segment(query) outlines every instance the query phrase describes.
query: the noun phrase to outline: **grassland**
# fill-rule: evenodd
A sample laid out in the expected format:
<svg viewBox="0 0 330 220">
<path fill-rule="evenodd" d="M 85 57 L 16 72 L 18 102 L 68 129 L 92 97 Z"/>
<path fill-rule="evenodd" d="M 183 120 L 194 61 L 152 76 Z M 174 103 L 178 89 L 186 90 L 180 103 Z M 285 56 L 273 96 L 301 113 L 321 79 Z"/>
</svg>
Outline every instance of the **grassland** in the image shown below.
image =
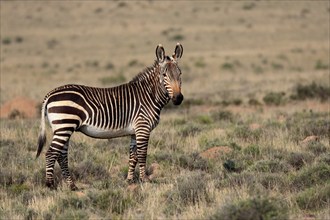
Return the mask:
<svg viewBox="0 0 330 220">
<path fill-rule="evenodd" d="M 265 219 L 330 219 L 330 151 L 329 140 L 330 128 L 329 101 L 330 93 L 329 70 L 329 3 L 320 1 L 271 2 L 253 1 L 225 2 L 115 2 L 81 2 L 1 1 L 1 47 L 0 52 L 1 76 L 0 101 L 1 107 L 16 97 L 22 97 L 39 103 L 50 89 L 66 83 L 79 83 L 95 86 L 113 86 L 128 80 L 154 60 L 154 49 L 158 43 L 162 43 L 168 53 L 172 53 L 176 42 L 180 41 L 185 49 L 181 63 L 183 83 L 182 88 L 185 99 L 181 106 L 168 105 L 162 113 L 160 125 L 152 132 L 148 152 L 148 172 L 152 178 L 150 183 L 136 183 L 129 185 L 124 181 L 127 174 L 129 138 L 106 140 L 91 139 L 78 133 L 72 137 L 69 153 L 69 166 L 80 190 L 72 193 L 62 180 L 58 165 L 55 174 L 59 186 L 55 192 L 44 187 L 45 165 L 44 156 L 35 161 L 37 135 L 40 119 L 24 115 L 24 109 L 16 109 L 9 113 L 9 118 L 1 118 L 0 168 L 0 219 L 219 219 L 257 219 L 261 216 Z M 48 128 L 48 141 L 52 136 Z"/>
</svg>

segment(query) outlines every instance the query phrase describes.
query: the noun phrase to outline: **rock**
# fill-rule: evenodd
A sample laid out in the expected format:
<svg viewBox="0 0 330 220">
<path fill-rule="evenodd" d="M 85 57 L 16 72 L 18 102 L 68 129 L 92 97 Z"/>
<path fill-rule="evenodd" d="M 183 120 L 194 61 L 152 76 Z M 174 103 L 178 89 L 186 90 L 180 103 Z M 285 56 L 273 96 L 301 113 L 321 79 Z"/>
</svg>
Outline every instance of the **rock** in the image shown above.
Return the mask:
<svg viewBox="0 0 330 220">
<path fill-rule="evenodd" d="M 205 151 L 201 153 L 200 152 L 200 157 L 202 157 L 204 159 L 214 159 L 223 154 L 226 154 L 232 152 L 233 149 L 227 146 L 218 146 L 210 148 Z"/>
<path fill-rule="evenodd" d="M 311 142 L 318 142 L 319 140 L 319 136 L 311 135 L 313 136 L 307 136 L 302 142 L 302 144 L 307 144 Z"/>
<path fill-rule="evenodd" d="M 1 106 L 0 111 L 0 117 L 3 118 L 9 118 L 13 119 L 18 118 L 35 118 L 38 116 L 37 113 L 37 106 L 36 102 L 28 98 L 22 97 L 17 97 L 13 99 L 8 101 Z"/>
</svg>

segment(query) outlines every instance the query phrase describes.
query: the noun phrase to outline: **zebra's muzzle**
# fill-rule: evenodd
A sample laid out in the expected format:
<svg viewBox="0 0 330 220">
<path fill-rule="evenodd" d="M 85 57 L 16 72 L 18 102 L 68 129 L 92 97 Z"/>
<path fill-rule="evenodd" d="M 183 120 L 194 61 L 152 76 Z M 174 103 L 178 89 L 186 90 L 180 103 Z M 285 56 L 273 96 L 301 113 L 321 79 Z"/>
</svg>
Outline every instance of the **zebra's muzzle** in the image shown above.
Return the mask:
<svg viewBox="0 0 330 220">
<path fill-rule="evenodd" d="M 173 96 L 172 101 L 174 105 L 180 105 L 182 102 L 184 98 L 184 97 L 181 93 L 176 96 Z"/>
</svg>

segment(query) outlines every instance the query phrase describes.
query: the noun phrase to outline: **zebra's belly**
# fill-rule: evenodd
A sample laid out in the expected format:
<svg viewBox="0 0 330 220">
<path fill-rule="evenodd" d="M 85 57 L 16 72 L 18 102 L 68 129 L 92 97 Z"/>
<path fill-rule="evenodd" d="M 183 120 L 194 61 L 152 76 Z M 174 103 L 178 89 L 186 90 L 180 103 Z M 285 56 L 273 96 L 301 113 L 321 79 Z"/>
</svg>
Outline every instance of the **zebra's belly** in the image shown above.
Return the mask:
<svg viewBox="0 0 330 220">
<path fill-rule="evenodd" d="M 79 131 L 89 136 L 96 138 L 103 138 L 108 139 L 118 137 L 126 136 L 130 135 L 135 134 L 135 132 L 132 126 L 129 126 L 125 128 L 121 129 L 102 129 L 97 127 L 86 125 L 84 125 L 80 127 Z"/>
</svg>

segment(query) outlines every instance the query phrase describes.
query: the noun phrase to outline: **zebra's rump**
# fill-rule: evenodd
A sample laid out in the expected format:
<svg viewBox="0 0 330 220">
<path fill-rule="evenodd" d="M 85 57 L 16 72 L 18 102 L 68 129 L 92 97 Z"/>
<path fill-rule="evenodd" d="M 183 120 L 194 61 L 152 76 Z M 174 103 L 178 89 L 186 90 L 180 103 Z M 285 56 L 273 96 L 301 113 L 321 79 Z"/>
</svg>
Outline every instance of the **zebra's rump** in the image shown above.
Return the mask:
<svg viewBox="0 0 330 220">
<path fill-rule="evenodd" d="M 124 128 L 120 129 L 104 129 L 93 126 L 87 125 L 83 125 L 77 130 L 91 137 L 98 138 L 110 139 L 111 138 L 126 136 L 135 134 L 135 132 L 134 128 L 130 125 Z"/>
</svg>

